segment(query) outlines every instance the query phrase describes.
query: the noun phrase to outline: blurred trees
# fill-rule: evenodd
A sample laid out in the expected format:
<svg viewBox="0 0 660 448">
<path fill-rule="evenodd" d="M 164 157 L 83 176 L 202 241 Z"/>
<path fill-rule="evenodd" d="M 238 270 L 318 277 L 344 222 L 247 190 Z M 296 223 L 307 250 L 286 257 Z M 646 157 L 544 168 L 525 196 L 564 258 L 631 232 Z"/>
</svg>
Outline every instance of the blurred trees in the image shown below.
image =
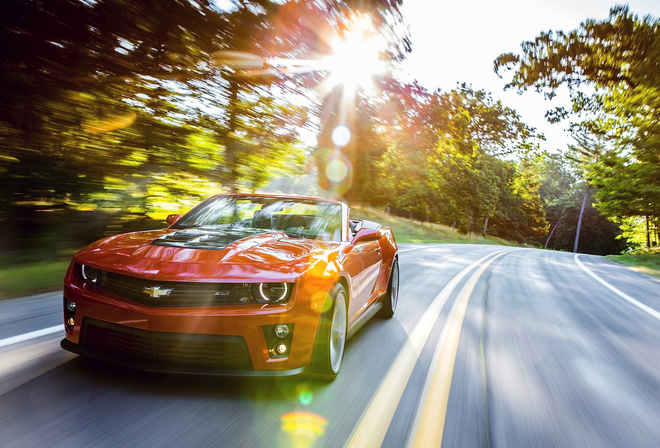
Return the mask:
<svg viewBox="0 0 660 448">
<path fill-rule="evenodd" d="M 201 75 L 200 57 L 212 49 L 217 24 L 208 2 L 160 1 L 131 2 L 119 0 L 106 0 L 90 3 L 68 0 L 56 0 L 41 2 L 9 0 L 2 3 L 0 78 L 3 88 L 0 111 L 0 137 L 3 146 L 0 164 L 1 218 L 6 227 L 4 242 L 14 242 L 12 235 L 23 233 L 24 215 L 32 210 L 56 210 L 74 205 L 78 207 L 120 206 L 131 211 L 146 211 L 149 188 L 163 173 L 195 176 L 196 172 L 187 154 L 187 143 L 194 129 L 189 126 L 175 100 L 179 93 L 175 84 Z M 187 189 L 179 182 L 172 182 L 174 190 Z"/>
<path fill-rule="evenodd" d="M 375 177 L 380 184 L 388 184 L 391 193 L 389 205 L 403 215 L 447 224 L 456 227 L 463 232 L 486 233 L 519 240 L 540 239 L 545 233 L 546 223 L 544 219 L 534 173 L 525 169 L 524 164 L 505 160 L 503 156 L 523 156 L 534 148 L 536 136 L 534 130 L 522 123 L 515 112 L 494 101 L 485 93 L 464 85 L 450 92 L 429 92 L 417 85 L 406 85 L 393 82 L 388 87 L 389 103 L 378 120 L 381 129 L 387 129 L 388 147 L 380 162 L 381 177 Z"/>
<path fill-rule="evenodd" d="M 124 173 L 127 165 L 113 163 L 119 160 L 143 161 L 140 171 L 148 173 L 178 154 L 188 132 L 176 115 L 177 110 L 171 99 L 176 93 L 164 83 L 178 77 L 194 76 L 198 56 L 212 35 L 202 36 L 209 4 L 201 3 L 199 10 L 186 2 L 132 2 L 113 0 L 96 2 L 91 6 L 81 2 L 58 0 L 43 2 L 10 0 L 3 3 L 2 52 L 2 69 L 0 73 L 3 89 L 0 128 L 7 155 L 13 158 L 4 167 L 9 187 L 18 186 L 10 179 L 20 179 L 20 188 L 3 189 L 5 194 L 21 196 L 21 200 L 60 200 L 72 194 L 87 192 L 102 185 L 104 176 Z M 40 177 L 43 188 L 38 188 L 25 179 L 25 170 Z M 17 198 L 9 196 L 9 202 L 15 202 Z"/>
<path fill-rule="evenodd" d="M 72 214 L 71 210 L 101 210 L 95 215 L 110 232 L 134 229 L 112 218 L 117 211 L 141 217 L 135 228 L 162 225 L 150 219 L 187 209 L 200 198 L 219 191 L 256 191 L 280 175 L 308 176 L 313 161 L 320 173 L 320 188 L 349 200 L 387 208 L 402 216 L 454 226 L 461 232 L 484 233 L 542 245 L 553 230 L 550 247 L 563 248 L 574 214 L 575 199 L 581 182 L 574 168 L 554 156 L 534 155 L 539 137 L 516 113 L 482 91 L 463 84 L 448 92 L 430 92 L 416 84 L 405 84 L 384 75 L 375 80 L 377 95 L 359 88 L 350 99 L 340 84 L 320 94 L 329 73 L 310 62 L 332 53 L 328 37 L 348 31 L 356 14 L 368 17 L 387 42 L 382 54 L 391 61 L 400 61 L 411 46 L 400 12 L 401 0 L 382 0 L 337 2 L 332 0 L 233 0 L 221 11 L 212 0 L 98 0 L 4 0 L 0 5 L 0 83 L 0 195 L 1 249 L 35 249 L 77 235 L 58 232 L 68 221 L 89 239 L 88 214 Z M 596 162 L 584 163 L 603 213 L 619 216 L 633 229 L 634 215 L 650 215 L 651 226 L 658 215 L 658 124 L 657 23 L 649 19 L 640 20 L 618 7 L 607 22 L 588 22 L 571 35 L 544 35 L 523 47 L 524 56 L 502 55 L 497 68 L 518 67 L 511 85 L 523 89 L 531 85 L 551 93 L 562 83 L 575 88 L 574 110 L 592 113 L 580 128 L 614 143 Z M 324 184 L 327 167 L 340 156 L 348 172 L 339 190 Z M 349 120 L 353 139 L 339 150 L 330 137 L 335 127 Z M 585 227 L 604 228 L 595 210 L 586 211 Z M 313 149 L 301 141 L 301 132 L 318 132 L 318 145 Z M 584 82 L 598 87 L 590 97 L 576 88 Z M 27 245 L 16 236 L 40 234 Z M 565 116 L 568 111 L 554 111 L 553 118 Z"/>
<path fill-rule="evenodd" d="M 551 98 L 561 86 L 566 86 L 571 93 L 573 104 L 572 111 L 558 109 L 547 113 L 550 120 L 584 117 L 572 126 L 578 133 L 593 135 L 595 139 L 609 142 L 609 147 L 598 159 L 585 163 L 588 177 L 598 190 L 595 196 L 600 210 L 608 216 L 620 219 L 625 217 L 646 216 L 653 222 L 660 216 L 660 92 L 660 21 L 651 17 L 640 18 L 630 13 L 627 7 L 617 6 L 611 10 L 608 19 L 601 21 L 587 20 L 576 30 L 566 33 L 543 33 L 533 41 L 523 43 L 520 56 L 510 53 L 501 55 L 495 62 L 496 71 L 515 70 L 509 86 L 523 91 L 531 87 Z"/>
<path fill-rule="evenodd" d="M 587 181 L 582 178 L 582 171 L 578 162 L 559 154 L 542 153 L 528 159 L 540 183 L 539 191 L 545 216 L 549 224 L 549 231 L 542 242 L 543 247 L 559 250 L 573 251 L 576 238 L 576 234 L 587 187 Z M 582 218 L 579 246 L 580 252 L 604 255 L 621 252 L 630 244 L 624 237 L 618 225 L 609 220 L 594 207 L 594 191 L 592 188 L 588 194 Z"/>
<path fill-rule="evenodd" d="M 13 247 L 16 235 L 24 235 L 27 221 L 39 222 L 45 215 L 32 212 L 68 209 L 99 209 L 161 216 L 169 210 L 176 211 L 217 190 L 254 190 L 266 184 L 274 174 L 303 165 L 304 149 L 297 138 L 310 113 L 295 97 L 313 87 L 315 73 L 304 76 L 268 69 L 263 62 L 268 58 L 314 57 L 324 50 L 319 28 L 330 29 L 355 7 L 368 12 L 383 25 L 397 10 L 400 0 L 343 3 L 305 0 L 287 2 L 263 0 L 237 0 L 222 11 L 212 1 L 164 0 L 103 0 L 91 2 L 72 0 L 7 0 L 0 5 L 1 16 L 0 81 L 3 87 L 0 111 L 0 219 L 3 223 L 2 248 Z M 223 65 L 215 56 L 219 52 L 238 54 L 243 67 Z M 249 63 L 260 59 L 259 71 Z"/>
</svg>

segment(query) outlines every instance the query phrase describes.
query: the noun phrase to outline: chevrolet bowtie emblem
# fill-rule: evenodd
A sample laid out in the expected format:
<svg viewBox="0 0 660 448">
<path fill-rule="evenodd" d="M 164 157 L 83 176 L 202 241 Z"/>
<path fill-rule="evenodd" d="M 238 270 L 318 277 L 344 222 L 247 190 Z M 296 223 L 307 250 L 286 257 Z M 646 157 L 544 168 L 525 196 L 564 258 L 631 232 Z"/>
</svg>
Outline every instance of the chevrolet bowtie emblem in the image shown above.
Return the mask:
<svg viewBox="0 0 660 448">
<path fill-rule="evenodd" d="M 173 289 L 167 289 L 163 288 L 160 286 L 155 286 L 151 287 L 144 287 L 144 288 L 143 292 L 147 294 L 151 297 L 154 298 L 158 298 L 166 296 L 169 296 Z"/>
</svg>

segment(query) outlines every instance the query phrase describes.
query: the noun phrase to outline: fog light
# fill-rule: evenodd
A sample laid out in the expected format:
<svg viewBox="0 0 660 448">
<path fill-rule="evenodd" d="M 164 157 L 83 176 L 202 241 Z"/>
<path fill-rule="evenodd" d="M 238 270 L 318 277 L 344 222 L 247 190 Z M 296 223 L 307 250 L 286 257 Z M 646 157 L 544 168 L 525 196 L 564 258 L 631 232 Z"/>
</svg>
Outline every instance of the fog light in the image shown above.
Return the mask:
<svg viewBox="0 0 660 448">
<path fill-rule="evenodd" d="M 68 326 L 73 327 L 74 325 L 74 319 L 73 317 L 69 317 L 67 320 L 67 322 Z"/>
<path fill-rule="evenodd" d="M 289 335 L 290 331 L 289 326 L 285 324 L 282 324 L 275 326 L 275 334 L 278 338 L 283 339 L 284 339 Z"/>
<path fill-rule="evenodd" d="M 287 346 L 284 344 L 280 344 L 277 346 L 277 350 L 278 354 L 282 355 L 286 353 L 287 349 Z"/>
<path fill-rule="evenodd" d="M 68 311 L 74 313 L 76 309 L 76 303 L 71 301 L 67 300 L 66 306 Z"/>
</svg>

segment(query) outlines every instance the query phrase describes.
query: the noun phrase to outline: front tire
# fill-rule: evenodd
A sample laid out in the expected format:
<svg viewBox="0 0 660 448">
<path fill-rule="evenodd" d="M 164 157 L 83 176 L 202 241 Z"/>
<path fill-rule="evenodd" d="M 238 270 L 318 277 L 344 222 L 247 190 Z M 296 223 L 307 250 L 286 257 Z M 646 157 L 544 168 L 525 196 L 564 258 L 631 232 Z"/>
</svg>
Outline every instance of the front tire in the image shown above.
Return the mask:
<svg viewBox="0 0 660 448">
<path fill-rule="evenodd" d="M 329 304 L 321 316 L 320 325 L 314 352 L 313 371 L 325 378 L 331 380 L 335 378 L 339 372 L 343 358 L 347 332 L 347 298 L 345 290 L 341 284 L 336 284 L 327 299 Z"/>
<path fill-rule="evenodd" d="M 388 289 L 383 300 L 380 315 L 385 318 L 392 318 L 398 304 L 399 286 L 399 274 L 398 261 L 396 258 L 393 263 L 388 286 Z"/>
</svg>

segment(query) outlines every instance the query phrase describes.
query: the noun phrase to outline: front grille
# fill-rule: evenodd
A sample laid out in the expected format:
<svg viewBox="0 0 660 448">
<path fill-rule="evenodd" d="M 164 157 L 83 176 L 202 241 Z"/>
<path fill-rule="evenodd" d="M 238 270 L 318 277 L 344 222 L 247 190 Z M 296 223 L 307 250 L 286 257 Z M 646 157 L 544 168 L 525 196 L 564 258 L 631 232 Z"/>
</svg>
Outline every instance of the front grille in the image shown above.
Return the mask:
<svg viewBox="0 0 660 448">
<path fill-rule="evenodd" d="M 143 279 L 109 272 L 101 270 L 97 284 L 97 287 L 123 298 L 149 306 L 160 307 L 199 306 L 214 306 L 251 303 L 250 288 L 248 284 L 187 282 L 165 282 Z"/>
<path fill-rule="evenodd" d="M 153 362 L 167 362 L 189 366 L 210 367 L 215 369 L 238 370 L 251 370 L 252 366 L 244 338 L 236 336 L 155 332 L 146 331 L 109 323 L 92 319 L 85 319 L 82 331 L 81 341 L 84 347 L 106 354 L 117 355 L 125 358 Z"/>
</svg>

